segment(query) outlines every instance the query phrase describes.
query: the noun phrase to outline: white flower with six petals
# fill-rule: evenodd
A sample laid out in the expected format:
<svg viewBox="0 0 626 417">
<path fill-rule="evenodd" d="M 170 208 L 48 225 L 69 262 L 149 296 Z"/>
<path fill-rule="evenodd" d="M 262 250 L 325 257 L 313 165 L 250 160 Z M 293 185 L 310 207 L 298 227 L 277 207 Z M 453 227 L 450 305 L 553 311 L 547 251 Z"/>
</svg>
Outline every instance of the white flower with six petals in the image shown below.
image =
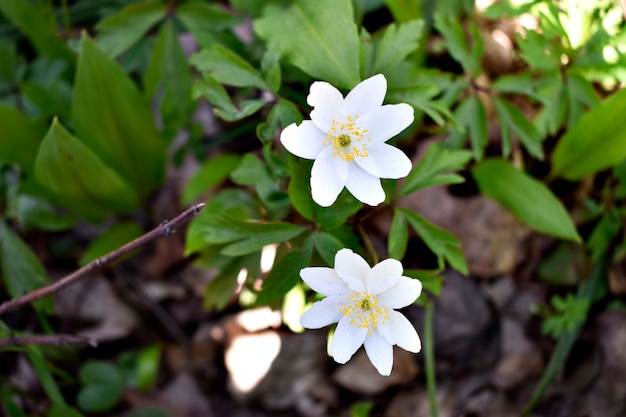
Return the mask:
<svg viewBox="0 0 626 417">
<path fill-rule="evenodd" d="M 405 103 L 389 105 L 382 105 L 387 89 L 387 81 L 381 73 L 361 82 L 344 98 L 339 90 L 326 82 L 313 82 L 306 102 L 314 108 L 310 115 L 311 120 L 305 120 L 300 125 L 292 124 L 283 129 L 280 139 L 287 150 L 298 157 L 315 160 L 311 174 L 312 199 L 321 206 L 327 207 L 333 204 L 345 186 L 356 199 L 373 206 L 383 203 L 385 195 L 379 178 L 397 179 L 407 176 L 412 167 L 411 161 L 403 152 L 385 142 L 402 131 L 414 121 L 413 108 Z"/>
<path fill-rule="evenodd" d="M 381 375 L 390 375 L 393 363 L 393 344 L 414 353 L 420 352 L 421 343 L 415 328 L 404 315 L 394 310 L 407 306 L 415 301 L 421 292 L 422 286 L 420 281 L 402 275 L 403 269 L 399 261 L 392 259 L 386 259 L 371 268 L 362 257 L 348 249 L 342 249 L 335 255 L 335 268 L 313 267 L 301 269 L 300 276 L 313 290 L 326 296 L 323 300 L 317 302 L 301 316 L 301 323 L 304 328 L 316 329 L 338 322 L 330 347 L 330 354 L 338 363 L 345 364 L 363 344 L 370 360 Z"/>
</svg>

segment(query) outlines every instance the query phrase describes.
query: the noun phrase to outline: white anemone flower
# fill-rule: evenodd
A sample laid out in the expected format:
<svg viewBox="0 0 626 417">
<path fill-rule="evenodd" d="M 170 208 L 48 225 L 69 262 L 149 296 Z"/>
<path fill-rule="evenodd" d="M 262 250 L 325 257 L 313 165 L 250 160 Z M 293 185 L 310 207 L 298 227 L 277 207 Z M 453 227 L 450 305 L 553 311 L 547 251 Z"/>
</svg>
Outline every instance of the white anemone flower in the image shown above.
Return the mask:
<svg viewBox="0 0 626 417">
<path fill-rule="evenodd" d="M 392 259 L 386 259 L 371 268 L 363 258 L 349 249 L 342 249 L 335 255 L 335 268 L 313 267 L 301 269 L 300 276 L 313 290 L 326 296 L 323 300 L 317 302 L 301 316 L 301 323 L 304 328 L 316 329 L 338 322 L 330 347 L 330 353 L 334 360 L 342 364 L 346 363 L 363 344 L 371 362 L 380 374 L 386 376 L 391 373 L 393 362 L 393 344 L 416 354 L 421 348 L 420 339 L 414 327 L 404 315 L 394 310 L 407 306 L 414 302 L 421 293 L 422 286 L 420 281 L 402 275 L 403 269 L 399 261 Z"/>
<path fill-rule="evenodd" d="M 306 102 L 314 108 L 310 115 L 311 120 L 305 120 L 300 125 L 292 124 L 283 129 L 280 139 L 287 150 L 298 157 L 314 160 L 310 180 L 313 200 L 321 206 L 327 207 L 333 204 L 345 186 L 357 200 L 372 206 L 382 203 L 386 198 L 379 178 L 398 179 L 408 175 L 412 167 L 411 161 L 403 152 L 385 142 L 409 126 L 414 121 L 413 108 L 407 104 L 382 105 L 387 89 L 387 81 L 381 73 L 361 82 L 344 98 L 338 89 L 326 82 L 313 82 Z"/>
</svg>

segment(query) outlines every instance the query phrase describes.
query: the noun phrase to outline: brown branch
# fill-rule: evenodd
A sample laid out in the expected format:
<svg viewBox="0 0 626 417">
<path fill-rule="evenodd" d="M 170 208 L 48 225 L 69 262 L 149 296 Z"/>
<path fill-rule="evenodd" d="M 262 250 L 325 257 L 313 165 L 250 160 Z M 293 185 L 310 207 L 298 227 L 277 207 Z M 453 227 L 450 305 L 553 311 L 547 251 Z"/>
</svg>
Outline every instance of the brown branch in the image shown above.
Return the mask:
<svg viewBox="0 0 626 417">
<path fill-rule="evenodd" d="M 42 335 L 20 336 L 13 336 L 6 338 L 0 338 L 0 347 L 5 347 L 29 345 L 43 345 L 41 344 L 49 345 L 62 346 L 74 344 L 85 344 L 93 347 L 97 347 L 97 340 L 83 336 L 69 335 L 61 334 L 59 335 Z"/>
<path fill-rule="evenodd" d="M 149 243 L 159 237 L 169 236 L 175 232 L 176 228 L 188 221 L 202 210 L 206 204 L 202 203 L 193 206 L 186 210 L 171 221 L 165 221 L 155 228 L 138 238 L 99 258 L 91 262 L 69 275 L 47 286 L 36 290 L 15 299 L 10 300 L 0 304 L 0 315 L 13 311 L 46 296 L 56 293 L 88 275 L 95 270 L 99 270 L 105 265 L 138 248 Z"/>
</svg>

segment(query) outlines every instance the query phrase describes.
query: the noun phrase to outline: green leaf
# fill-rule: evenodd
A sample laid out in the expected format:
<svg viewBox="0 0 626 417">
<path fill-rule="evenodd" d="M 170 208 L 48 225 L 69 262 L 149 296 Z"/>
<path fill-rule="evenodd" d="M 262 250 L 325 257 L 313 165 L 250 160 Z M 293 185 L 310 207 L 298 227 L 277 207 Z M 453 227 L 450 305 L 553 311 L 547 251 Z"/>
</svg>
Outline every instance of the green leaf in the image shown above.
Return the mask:
<svg viewBox="0 0 626 417">
<path fill-rule="evenodd" d="M 266 102 L 260 99 L 243 101 L 238 108 L 232 101 L 224 87 L 213 78 L 205 74 L 203 80 L 196 82 L 192 89 L 192 95 L 194 99 L 202 97 L 208 100 L 214 107 L 214 111 L 217 116 L 227 121 L 234 121 L 242 119 L 256 112 L 264 106 Z"/>
<path fill-rule="evenodd" d="M 421 7 L 421 3 L 411 0 L 384 0 L 385 5 L 388 7 L 393 16 L 395 21 L 400 22 L 404 22 L 421 18 L 423 17 L 423 13 Z"/>
<path fill-rule="evenodd" d="M 194 55 L 189 59 L 190 63 L 195 66 L 198 70 L 209 75 L 220 83 L 240 87 L 256 87 L 262 90 L 269 90 L 269 87 L 255 68 L 245 60 L 233 52 L 221 45 L 217 44 L 210 49 L 205 49 Z"/>
<path fill-rule="evenodd" d="M 409 238 L 407 221 L 400 211 L 395 210 L 391 226 L 389 231 L 388 242 L 388 250 L 390 258 L 401 260 L 405 255 L 407 248 Z"/>
<path fill-rule="evenodd" d="M 443 268 L 443 260 L 447 261 L 451 267 L 462 273 L 464 275 L 468 275 L 468 268 L 463 253 L 460 248 L 461 245 L 459 240 L 449 232 L 436 226 L 417 214 L 406 209 L 395 209 L 401 213 L 423 241 L 438 258 L 440 264 L 440 268 Z"/>
<path fill-rule="evenodd" d="M 242 19 L 228 12 L 225 8 L 218 4 L 209 4 L 205 2 L 192 1 L 188 1 L 182 4 L 177 4 L 175 16 L 193 35 L 200 46 L 204 48 L 209 48 L 215 44 L 221 44 L 233 50 L 243 49 L 242 43 L 232 32 L 232 28 L 241 22 Z"/>
<path fill-rule="evenodd" d="M 519 109 L 509 102 L 499 98 L 495 98 L 494 103 L 503 131 L 510 129 L 517 137 L 530 154 L 536 158 L 541 160 L 544 158 L 542 144 L 542 135 L 522 113 Z"/>
<path fill-rule="evenodd" d="M 498 159 L 489 159 L 474 167 L 472 173 L 481 192 L 499 203 L 508 209 L 522 222 L 532 229 L 556 237 L 577 242 L 581 240 L 572 221 L 563 205 L 549 189 L 542 183 L 522 172 L 506 161 Z"/>
<path fill-rule="evenodd" d="M 109 410 L 121 400 L 124 390 L 124 380 L 122 374 L 118 368 L 108 362 L 92 360 L 87 362 L 81 367 L 80 374 L 80 378 L 83 385 L 77 396 L 77 404 L 84 410 L 90 412 L 104 412 Z"/>
<path fill-rule="evenodd" d="M 154 99 L 160 90 L 160 110 L 164 128 L 164 136 L 168 139 L 173 138 L 188 120 L 193 112 L 191 73 L 179 40 L 171 22 L 171 20 L 162 25 L 152 57 L 145 76 L 145 87 L 147 96 Z"/>
<path fill-rule="evenodd" d="M 434 25 L 444 38 L 449 53 L 456 61 L 460 63 L 466 73 L 471 76 L 475 76 L 480 72 L 483 44 L 477 28 L 472 25 L 469 29 L 473 38 L 471 47 L 468 43 L 468 38 L 460 23 L 460 20 L 453 14 L 434 13 Z"/>
<path fill-rule="evenodd" d="M 375 52 L 372 65 L 371 74 L 383 73 L 399 63 L 411 53 L 418 49 L 420 40 L 424 31 L 423 27 L 424 25 L 422 20 L 414 20 L 399 25 L 391 24 L 385 30 L 380 41 L 377 46 Z"/>
<path fill-rule="evenodd" d="M 260 252 L 256 252 L 242 257 L 237 257 L 231 260 L 222 267 L 219 273 L 205 288 L 203 305 L 206 310 L 222 310 L 228 303 L 232 297 L 238 284 L 237 279 L 242 269 L 249 264 L 254 264 L 258 265 L 260 261 Z"/>
<path fill-rule="evenodd" d="M 54 120 L 50 129 L 42 142 L 36 158 L 35 167 L 35 175 L 38 181 L 54 194 L 59 202 L 91 219 L 100 219 L 110 210 L 121 212 L 132 212 L 138 203 L 136 193 L 115 171 L 102 162 L 98 155 L 69 133 L 58 121 Z"/>
<path fill-rule="evenodd" d="M 481 101 L 475 96 L 470 96 L 460 104 L 454 112 L 454 116 L 457 121 L 466 131 L 462 132 L 455 131 L 449 136 L 447 140 L 454 143 L 461 142 L 467 136 L 469 136 L 472 149 L 473 155 L 476 160 L 481 160 L 484 154 L 484 151 L 488 141 L 487 130 L 487 121 L 485 109 Z"/>
<path fill-rule="evenodd" d="M 312 162 L 307 160 L 290 155 L 287 158 L 290 177 L 288 188 L 288 192 L 291 203 L 296 210 L 305 218 L 312 221 L 315 217 L 315 204 L 312 199 L 310 189 L 309 181 Z"/>
<path fill-rule="evenodd" d="M 268 48 L 280 51 L 285 60 L 316 79 L 324 80 L 340 88 L 352 88 L 361 81 L 359 65 L 359 47 L 360 43 L 351 0 L 320 0 L 313 2 L 306 0 L 295 0 L 289 8 L 270 6 L 266 8 L 263 17 L 254 21 L 254 31 L 267 43 Z"/>
<path fill-rule="evenodd" d="M 141 226 L 134 222 L 126 222 L 115 224 L 88 245 L 78 263 L 82 266 L 104 255 L 137 238 L 143 234 L 143 230 Z"/>
<path fill-rule="evenodd" d="M 578 180 L 592 173 L 612 166 L 626 158 L 626 125 L 620 121 L 626 110 L 626 89 L 622 89 L 605 100 L 583 116 L 574 127 L 566 131 L 559 141 L 553 153 L 553 163 L 551 176 L 563 177 L 569 180 Z"/>
<path fill-rule="evenodd" d="M 68 229 L 75 225 L 80 218 L 76 215 L 62 213 L 48 201 L 30 196 L 25 194 L 19 194 L 9 199 L 6 216 L 15 219 L 19 224 L 22 229 L 40 229 L 48 231 L 59 231 Z"/>
<path fill-rule="evenodd" d="M 269 49 L 263 54 L 261 65 L 263 75 L 272 93 L 277 94 L 281 86 L 282 76 L 280 62 L 281 57 L 279 52 Z"/>
<path fill-rule="evenodd" d="M 555 135 L 562 126 L 568 109 L 568 93 L 565 87 L 562 75 L 559 70 L 553 70 L 543 75 L 537 88 L 537 94 L 544 107 L 535 119 L 534 123 L 542 136 L 549 134 Z"/>
<path fill-rule="evenodd" d="M 403 275 L 419 280 L 422 284 L 423 288 L 422 294 L 418 300 L 422 300 L 425 296 L 424 290 L 432 294 L 436 297 L 438 297 L 440 293 L 444 283 L 445 277 L 441 275 L 441 269 L 437 269 L 435 270 L 404 270 Z"/>
<path fill-rule="evenodd" d="M 0 161 L 10 163 L 15 163 L 19 164 L 28 172 L 32 172 L 34 166 L 35 156 L 45 130 L 41 125 L 35 122 L 22 113 L 8 106 L 0 105 L 0 126 L 2 126 L 0 133 Z"/>
<path fill-rule="evenodd" d="M 117 57 L 134 45 L 156 24 L 166 16 L 166 6 L 161 3 L 147 1 L 126 6 L 114 14 L 110 14 L 98 23 L 95 28 L 98 32 L 98 36 L 97 40 L 98 44 L 106 53 L 112 57 Z"/>
<path fill-rule="evenodd" d="M 12 232 L 2 220 L 0 220 L 0 262 L 2 269 L 2 273 L 8 292 L 14 299 L 51 283 L 43 267 L 38 259 L 29 247 L 21 240 L 19 236 Z M 51 313 L 53 309 L 52 299 L 48 298 L 44 298 L 35 302 L 34 306 L 37 310 Z"/>
<path fill-rule="evenodd" d="M 99 156 L 103 162 L 115 170 L 143 197 L 160 185 L 163 179 L 165 151 L 166 144 L 157 131 L 149 104 L 131 80 L 116 63 L 97 47 L 89 37 L 83 37 L 81 51 L 79 56 L 72 111 L 72 117 L 76 133 L 82 142 Z"/>
<path fill-rule="evenodd" d="M 560 68 L 561 64 L 561 55 L 550 39 L 547 38 L 546 35 L 532 30 L 524 31 L 524 37 L 520 33 L 516 33 L 515 40 L 515 44 L 519 46 L 523 57 L 531 67 L 541 71 L 548 71 Z"/>
<path fill-rule="evenodd" d="M 36 373 L 39 382 L 44 389 L 48 397 L 51 401 L 54 409 L 68 411 L 62 415 L 74 416 L 72 408 L 68 406 L 52 374 L 48 361 L 44 356 L 39 346 L 30 345 L 26 347 L 27 356 Z"/>
<path fill-rule="evenodd" d="M 140 392 L 148 392 L 155 384 L 158 374 L 161 356 L 162 356 L 162 349 L 160 345 L 153 345 L 142 350 L 137 357 L 137 387 Z"/>
<path fill-rule="evenodd" d="M 20 89 L 27 107 L 33 109 L 32 112 L 41 118 L 48 118 L 56 116 L 63 120 L 68 120 L 70 113 L 71 93 L 72 95 L 71 86 L 64 80 L 56 80 L 48 85 L 44 85 L 38 82 L 29 80 L 24 82 L 20 85 Z"/>
<path fill-rule="evenodd" d="M 429 148 L 422 160 L 415 166 L 404 182 L 400 191 L 400 196 L 405 196 L 418 190 L 436 185 L 461 183 L 465 181 L 463 177 L 457 174 L 446 173 L 452 171 L 457 171 L 463 169 L 472 157 L 472 153 L 466 150 L 445 148 L 442 143 L 433 143 Z"/>
<path fill-rule="evenodd" d="M 183 190 L 182 201 L 185 205 L 190 204 L 204 193 L 216 185 L 228 178 L 231 173 L 241 162 L 241 156 L 236 154 L 221 154 L 205 162 L 192 178 L 188 181 Z"/>
<path fill-rule="evenodd" d="M 312 255 L 312 241 L 310 237 L 305 243 L 302 250 L 295 250 L 290 252 L 275 263 L 268 275 L 263 282 L 262 290 L 259 293 L 255 304 L 262 305 L 267 304 L 279 300 L 297 284 L 300 280 L 300 271 L 309 265 Z"/>
<path fill-rule="evenodd" d="M 74 54 L 70 50 L 63 42 L 57 34 L 57 28 L 51 11 L 42 5 L 36 5 L 32 2 L 20 0 L 4 0 L 0 2 L 0 12 L 24 33 L 29 39 L 40 54 L 52 56 L 61 58 L 67 61 L 73 62 L 75 58 Z"/>
<path fill-rule="evenodd" d="M 567 95 L 569 107 L 569 111 L 567 119 L 567 128 L 571 129 L 587 111 L 595 107 L 600 103 L 593 86 L 588 80 L 577 74 L 569 74 L 567 78 Z"/>
<path fill-rule="evenodd" d="M 313 235 L 314 239 L 315 248 L 325 262 L 330 266 L 334 265 L 335 256 L 338 251 L 342 249 L 346 246 L 341 240 L 331 233 L 321 231 L 323 232 L 317 232 Z"/>
<path fill-rule="evenodd" d="M 232 172 L 231 177 L 234 182 L 241 185 L 247 185 L 254 186 L 259 196 L 266 206 L 272 207 L 281 206 L 288 204 L 288 197 L 286 193 L 280 189 L 279 184 L 273 177 L 267 164 L 252 154 L 248 153 L 243 157 L 239 166 Z"/>
<path fill-rule="evenodd" d="M 262 141 L 267 142 L 272 141 L 276 137 L 279 125 L 284 128 L 293 123 L 300 123 L 303 119 L 301 114 L 297 107 L 291 101 L 281 98 L 272 108 L 267 118 L 267 122 L 259 124 L 257 128 L 257 135 Z"/>
<path fill-rule="evenodd" d="M 218 244 L 229 243 L 220 253 L 230 256 L 241 256 L 261 249 L 268 244 L 284 242 L 299 235 L 307 229 L 300 226 L 282 222 L 256 222 L 240 220 L 232 217 L 225 213 L 223 214 L 214 214 L 210 216 L 205 216 L 202 224 L 197 232 L 201 234 L 205 243 L 210 244 Z"/>
</svg>

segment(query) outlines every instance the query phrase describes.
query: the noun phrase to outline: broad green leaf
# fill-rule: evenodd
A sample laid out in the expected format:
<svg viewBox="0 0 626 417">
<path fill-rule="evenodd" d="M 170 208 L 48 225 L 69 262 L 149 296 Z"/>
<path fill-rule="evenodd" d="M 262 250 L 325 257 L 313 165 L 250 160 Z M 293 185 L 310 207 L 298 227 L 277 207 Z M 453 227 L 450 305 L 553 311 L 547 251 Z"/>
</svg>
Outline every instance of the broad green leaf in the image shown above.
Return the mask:
<svg viewBox="0 0 626 417">
<path fill-rule="evenodd" d="M 209 49 L 205 49 L 194 55 L 189 59 L 190 63 L 195 66 L 198 70 L 209 75 L 220 83 L 240 87 L 256 87 L 262 90 L 270 90 L 267 84 L 255 68 L 248 62 L 235 53 L 221 45 L 217 44 Z"/>
<path fill-rule="evenodd" d="M 175 18 L 181 22 L 194 37 L 200 46 L 204 48 L 209 48 L 215 44 L 222 44 L 230 49 L 238 52 L 244 49 L 242 43 L 233 33 L 231 29 L 240 23 L 242 19 L 230 13 L 221 5 L 195 1 L 188 1 L 182 4 L 177 4 L 176 9 Z"/>
<path fill-rule="evenodd" d="M 481 160 L 484 154 L 484 151 L 488 141 L 487 130 L 487 119 L 484 106 L 478 97 L 474 96 L 470 96 L 460 104 L 453 114 L 458 123 L 465 129 L 463 132 L 453 131 L 447 140 L 456 146 L 460 146 L 464 141 L 465 137 L 469 136 L 474 159 Z"/>
<path fill-rule="evenodd" d="M 380 41 L 377 46 L 374 54 L 372 67 L 370 75 L 386 72 L 389 69 L 396 65 L 419 47 L 419 42 L 423 34 L 423 20 L 414 20 L 399 25 L 391 24 L 385 30 Z"/>
<path fill-rule="evenodd" d="M 201 229 L 196 232 L 202 235 L 205 243 L 210 244 L 229 244 L 221 251 L 224 255 L 233 256 L 241 256 L 261 249 L 268 244 L 279 243 L 286 241 L 297 236 L 306 230 L 306 228 L 288 223 L 280 222 L 271 222 L 249 221 L 240 220 L 232 217 L 227 214 L 217 214 L 210 216 L 205 216 Z"/>
<path fill-rule="evenodd" d="M 286 205 L 289 203 L 287 194 L 279 187 L 279 183 L 274 179 L 267 163 L 261 160 L 248 152 L 243 158 L 239 166 L 232 172 L 231 177 L 234 182 L 241 185 L 254 186 L 259 196 L 265 205 L 269 207 L 277 207 Z"/>
<path fill-rule="evenodd" d="M 621 120 L 626 111 L 626 89 L 622 89 L 605 100 L 583 116 L 572 128 L 566 131 L 559 141 L 553 153 L 553 163 L 551 176 L 559 176 L 571 180 L 578 180 L 593 172 L 608 168 L 626 158 L 626 126 Z"/>
<path fill-rule="evenodd" d="M 496 91 L 503 93 L 509 93 L 525 95 L 533 98 L 540 101 L 540 99 L 536 91 L 536 85 L 537 83 L 532 73 L 528 72 L 522 72 L 517 74 L 508 74 L 500 77 L 492 84 L 491 88 Z"/>
<path fill-rule="evenodd" d="M 254 21 L 254 30 L 268 45 L 270 49 L 280 51 L 285 60 L 316 79 L 324 80 L 340 88 L 350 89 L 361 81 L 359 65 L 359 38 L 351 0 L 319 0 L 314 2 L 306 0 L 295 0 L 289 8 L 270 6 L 266 8 L 263 17 Z"/>
<path fill-rule="evenodd" d="M 194 105 L 191 95 L 192 86 L 191 73 L 183 50 L 172 24 L 169 20 L 162 25 L 152 57 L 145 76 L 145 86 L 146 94 L 152 99 L 160 96 L 160 110 L 163 123 L 164 136 L 169 140 L 174 137 L 190 118 Z"/>
<path fill-rule="evenodd" d="M 137 387 L 140 392 L 148 392 L 155 384 L 158 374 L 161 356 L 162 356 L 162 347 L 159 345 L 153 345 L 144 349 L 138 354 L 137 361 Z"/>
<path fill-rule="evenodd" d="M 567 128 L 569 129 L 573 128 L 580 119 L 588 110 L 592 109 L 600 103 L 593 86 L 588 80 L 581 76 L 576 74 L 569 74 L 566 82 L 569 110 L 567 120 Z"/>
<path fill-rule="evenodd" d="M 3 280 L 11 297 L 16 298 L 35 290 L 50 284 L 50 281 L 43 267 L 38 259 L 29 247 L 6 225 L 4 221 L 0 220 L 0 262 L 2 269 Z M 45 298 L 35 302 L 34 305 L 37 310 L 47 312 L 52 312 L 53 306 L 51 298 Z"/>
<path fill-rule="evenodd" d="M 34 81 L 25 81 L 20 85 L 20 89 L 27 107 L 35 114 L 41 118 L 48 118 L 56 116 L 63 120 L 68 120 L 70 116 L 70 107 L 72 91 L 69 83 L 64 80 L 58 80 L 48 85 L 44 85 Z"/>
<path fill-rule="evenodd" d="M 163 181 L 165 151 L 166 143 L 157 131 L 149 104 L 128 75 L 89 38 L 85 36 L 82 41 L 81 51 L 79 56 L 72 111 L 72 117 L 77 137 L 100 157 L 104 163 L 117 171 L 143 198 Z"/>
<path fill-rule="evenodd" d="M 528 62 L 531 67 L 541 71 L 548 71 L 560 68 L 561 64 L 561 54 L 554 47 L 554 43 L 543 34 L 532 30 L 527 30 L 523 35 L 516 33 L 516 43 L 520 48 L 523 58 Z"/>
<path fill-rule="evenodd" d="M 544 107 L 534 120 L 534 123 L 542 136 L 549 134 L 555 135 L 562 126 L 568 111 L 568 93 L 562 76 L 559 70 L 554 70 L 543 75 L 537 86 L 537 94 Z"/>
<path fill-rule="evenodd" d="M 475 77 L 481 70 L 480 61 L 482 57 L 483 43 L 477 28 L 472 25 L 468 28 L 472 36 L 471 41 L 467 36 L 458 18 L 452 14 L 435 13 L 434 18 L 434 25 L 444 38 L 447 49 L 450 54 L 456 61 L 460 63 L 466 73 Z"/>
<path fill-rule="evenodd" d="M 266 122 L 262 123 L 257 126 L 257 135 L 262 141 L 267 142 L 271 141 L 276 137 L 279 125 L 284 128 L 293 123 L 300 123 L 302 120 L 302 116 L 298 109 L 291 101 L 281 98 L 272 108 L 269 114 Z"/>
<path fill-rule="evenodd" d="M 527 118 L 523 115 L 519 109 L 509 102 L 500 98 L 495 98 L 494 102 L 495 108 L 498 114 L 503 131 L 506 129 L 508 134 L 509 129 L 516 135 L 522 144 L 531 155 L 538 159 L 543 160 L 542 135 Z"/>
<path fill-rule="evenodd" d="M 0 60 L 3 64 L 0 68 L 0 90 L 9 89 L 20 83 L 24 76 L 26 64 L 25 59 L 18 50 L 16 41 L 5 38 L 0 40 Z"/>
<path fill-rule="evenodd" d="M 2 128 L 0 131 L 0 161 L 10 163 L 15 163 L 19 164 L 28 172 L 32 172 L 37 151 L 42 137 L 45 132 L 42 125 L 38 124 L 22 113 L 8 106 L 0 105 L 0 125 Z"/>
<path fill-rule="evenodd" d="M 407 221 L 400 211 L 394 211 L 394 215 L 389 232 L 388 241 L 388 248 L 389 256 L 394 259 L 401 260 L 405 255 L 407 248 L 409 238 Z"/>
<path fill-rule="evenodd" d="M 77 396 L 77 402 L 82 409 L 89 412 L 104 412 L 109 410 L 121 400 L 124 390 L 124 382 L 123 375 L 117 367 L 107 362 L 93 360 L 87 362 L 81 367 L 80 374 L 80 378 L 83 385 Z"/>
<path fill-rule="evenodd" d="M 239 103 L 238 108 L 233 112 L 229 111 L 225 111 L 221 108 L 217 108 L 214 110 L 216 115 L 222 119 L 230 122 L 240 120 L 254 114 L 267 104 L 266 100 L 260 99 L 254 99 L 250 100 L 245 100 Z"/>
<path fill-rule="evenodd" d="M 404 270 L 403 275 L 419 280 L 422 284 L 423 289 L 422 294 L 418 300 L 422 300 L 425 296 L 425 291 L 429 292 L 435 296 L 439 296 L 445 280 L 445 277 L 441 275 L 441 270 L 438 269 L 434 270 Z"/>
<path fill-rule="evenodd" d="M 542 183 L 516 168 L 507 161 L 499 159 L 489 159 L 476 166 L 471 170 L 481 192 L 499 203 L 508 209 L 522 222 L 532 229 L 559 238 L 580 242 L 580 238 L 572 221 L 563 205 L 551 191 Z"/>
<path fill-rule="evenodd" d="M 288 154 L 287 158 L 290 177 L 288 188 L 288 192 L 291 203 L 295 209 L 307 220 L 314 220 L 315 216 L 315 210 L 316 206 L 312 199 L 309 182 L 310 174 L 312 166 L 312 161 L 305 160 Z"/>
<path fill-rule="evenodd" d="M 436 226 L 429 222 L 421 216 L 409 210 L 400 208 L 396 210 L 400 212 L 405 218 L 418 235 L 436 256 L 438 257 L 440 270 L 444 267 L 443 261 L 447 261 L 451 267 L 462 273 L 464 275 L 468 275 L 468 269 L 464 255 L 460 248 L 461 245 L 459 240 L 449 232 Z"/>
<path fill-rule="evenodd" d="M 185 254 L 189 255 L 195 252 L 205 249 L 210 243 L 205 241 L 205 232 L 207 228 L 210 228 L 214 217 L 223 212 L 227 212 L 231 216 L 241 220 L 256 219 L 259 217 L 258 208 L 258 204 L 249 193 L 240 188 L 228 188 L 212 197 L 200 214 L 194 217 L 190 223 L 189 227 L 186 234 Z"/>
<path fill-rule="evenodd" d="M 450 171 L 457 171 L 463 169 L 470 160 L 472 156 L 470 151 L 459 149 L 450 149 L 445 147 L 440 143 L 435 143 L 429 147 L 425 155 L 422 159 L 413 169 L 404 182 L 400 191 L 400 196 L 405 196 L 421 189 L 436 185 L 447 184 L 454 184 L 464 182 L 464 178 L 458 174 L 448 173 Z"/>
<path fill-rule="evenodd" d="M 139 3 L 130 4 L 117 12 L 109 15 L 99 22 L 95 27 L 98 33 L 97 43 L 108 54 L 112 57 L 116 57 L 126 51 L 135 44 L 156 24 L 166 16 L 166 5 L 158 2 L 147 1 Z"/>
<path fill-rule="evenodd" d="M 236 167 L 240 165 L 241 161 L 241 156 L 236 154 L 222 154 L 208 160 L 202 166 L 194 176 L 188 181 L 183 190 L 182 201 L 185 205 L 190 204 L 204 193 L 227 178 Z"/>
<path fill-rule="evenodd" d="M 295 250 L 290 252 L 275 263 L 268 275 L 263 282 L 262 290 L 259 293 L 256 303 L 260 305 L 268 304 L 278 300 L 290 291 L 300 280 L 300 271 L 309 265 L 312 254 L 312 243 L 310 238 L 307 242 L 302 250 Z"/>
<path fill-rule="evenodd" d="M 7 217 L 15 219 L 19 224 L 21 229 L 29 230 L 34 228 L 49 231 L 59 231 L 68 229 L 75 225 L 80 218 L 76 215 L 59 212 L 58 208 L 53 206 L 49 201 L 23 194 L 19 194 L 9 199 L 6 213 Z"/>
<path fill-rule="evenodd" d="M 115 224 L 105 232 L 99 236 L 88 245 L 79 261 L 79 265 L 84 265 L 104 255 L 139 237 L 143 234 L 143 229 L 138 223 L 132 222 L 124 222 Z"/>
<path fill-rule="evenodd" d="M 261 64 L 262 73 L 269 87 L 271 92 L 277 95 L 281 86 L 282 76 L 280 61 L 281 57 L 280 52 L 269 49 L 264 52 Z"/>
<path fill-rule="evenodd" d="M 422 7 L 421 5 L 422 3 L 411 0 L 384 0 L 385 5 L 388 7 L 393 16 L 395 21 L 400 22 L 406 22 L 412 20 L 419 19 L 423 17 Z"/>
<path fill-rule="evenodd" d="M 205 288 L 203 305 L 206 310 L 221 310 L 226 307 L 233 295 L 238 284 L 237 279 L 242 269 L 252 264 L 258 265 L 260 261 L 260 251 L 246 256 L 234 258 L 221 268 L 219 274 L 214 278 L 209 283 Z"/>
<path fill-rule="evenodd" d="M 84 417 L 84 415 L 79 411 L 75 408 L 69 406 L 59 407 L 54 404 L 47 416 L 48 417 Z"/>
<path fill-rule="evenodd" d="M 40 54 L 58 57 L 71 62 L 75 59 L 74 55 L 57 34 L 57 29 L 53 15 L 42 4 L 36 5 L 30 1 L 16 0 L 2 0 L 0 3 L 0 12 L 26 35 Z"/>
<path fill-rule="evenodd" d="M 328 232 L 316 232 L 314 235 L 314 242 L 316 250 L 322 258 L 329 266 L 333 266 L 335 257 L 338 251 L 346 247 L 346 245 L 334 235 Z"/>
<path fill-rule="evenodd" d="M 35 164 L 35 175 L 38 181 L 54 194 L 58 202 L 82 214 L 91 219 L 100 219 L 110 210 L 121 212 L 131 212 L 138 204 L 136 193 L 120 176 L 100 159 L 97 154 L 68 132 L 58 121 L 54 120 L 50 129 L 42 142 L 38 152 Z"/>
</svg>

